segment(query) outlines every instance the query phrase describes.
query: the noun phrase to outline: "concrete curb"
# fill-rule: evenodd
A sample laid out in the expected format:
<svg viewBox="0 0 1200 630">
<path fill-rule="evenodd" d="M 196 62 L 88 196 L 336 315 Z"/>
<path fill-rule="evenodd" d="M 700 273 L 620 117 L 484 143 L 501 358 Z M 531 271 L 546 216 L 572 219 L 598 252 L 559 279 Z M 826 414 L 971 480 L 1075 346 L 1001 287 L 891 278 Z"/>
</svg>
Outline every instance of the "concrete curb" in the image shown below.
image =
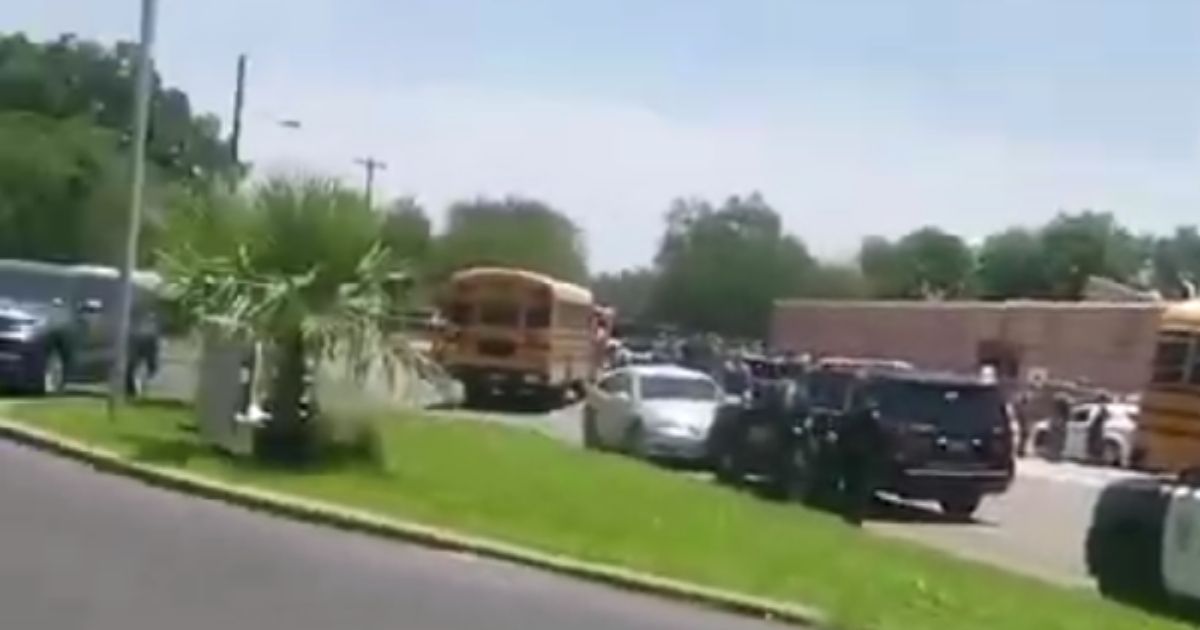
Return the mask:
<svg viewBox="0 0 1200 630">
<path fill-rule="evenodd" d="M 440 549 L 466 553 L 510 562 L 634 591 L 702 605 L 743 615 L 780 621 L 810 627 L 825 627 L 828 619 L 818 611 L 805 607 L 693 584 L 611 565 L 584 561 L 417 523 L 396 520 L 371 513 L 298 497 L 224 483 L 202 476 L 129 461 L 112 452 L 8 420 L 0 420 L 0 437 L 18 443 L 85 463 L 103 472 L 130 477 L 154 486 L 203 497 L 306 522 L 374 535 Z"/>
</svg>

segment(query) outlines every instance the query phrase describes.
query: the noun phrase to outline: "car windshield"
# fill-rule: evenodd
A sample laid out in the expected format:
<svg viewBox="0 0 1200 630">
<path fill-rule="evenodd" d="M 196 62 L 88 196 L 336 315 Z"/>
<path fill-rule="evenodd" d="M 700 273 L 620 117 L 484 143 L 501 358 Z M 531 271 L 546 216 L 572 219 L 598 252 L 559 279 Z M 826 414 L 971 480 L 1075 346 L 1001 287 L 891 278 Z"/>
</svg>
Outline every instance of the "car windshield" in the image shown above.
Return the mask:
<svg viewBox="0 0 1200 630">
<path fill-rule="evenodd" d="M 0 302 L 5 300 L 21 303 L 49 304 L 57 300 L 68 300 L 70 292 L 70 283 L 65 278 L 46 273 L 22 269 L 0 269 Z"/>
<path fill-rule="evenodd" d="M 644 376 L 641 380 L 641 398 L 646 399 L 714 400 L 716 396 L 716 386 L 710 381 L 702 378 L 694 377 L 662 376 Z"/>
<path fill-rule="evenodd" d="M 997 388 L 974 385 L 958 385 L 939 383 L 921 383 L 895 381 L 879 383 L 875 392 L 879 410 L 886 421 L 928 423 L 945 429 L 956 428 L 981 429 L 1004 425 L 1006 421 L 1002 399 Z"/>
</svg>

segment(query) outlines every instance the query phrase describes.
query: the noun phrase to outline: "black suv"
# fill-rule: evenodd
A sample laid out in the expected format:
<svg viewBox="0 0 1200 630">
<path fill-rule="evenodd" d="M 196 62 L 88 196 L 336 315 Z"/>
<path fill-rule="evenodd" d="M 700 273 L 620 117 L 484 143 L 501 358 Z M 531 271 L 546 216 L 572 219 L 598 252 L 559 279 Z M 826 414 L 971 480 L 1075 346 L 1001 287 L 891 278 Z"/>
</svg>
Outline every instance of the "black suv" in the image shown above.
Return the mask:
<svg viewBox="0 0 1200 630">
<path fill-rule="evenodd" d="M 71 266 L 12 260 L 0 260 L 0 383 L 8 388 L 36 394 L 54 394 L 62 391 L 68 383 L 104 382 L 115 360 L 113 349 L 117 325 L 116 313 L 119 296 L 119 278 L 115 269 L 101 267 Z M 144 282 L 136 282 L 129 343 L 129 370 L 125 384 L 130 395 L 140 395 L 149 379 L 157 372 L 159 359 L 159 333 L 154 294 Z"/>
<path fill-rule="evenodd" d="M 850 370 L 818 369 L 795 383 L 790 392 L 773 404 L 748 406 L 740 410 L 724 409 L 712 431 L 714 442 L 711 447 L 719 480 L 736 483 L 750 477 L 758 478 L 771 493 L 817 503 L 827 495 L 825 484 L 837 475 L 829 468 L 836 465 L 839 440 L 847 439 L 845 428 L 852 409 L 872 409 L 880 438 L 870 456 L 875 463 L 872 484 L 876 490 L 890 492 L 904 498 L 937 500 L 948 514 L 964 519 L 974 513 L 984 495 L 1006 491 L 1015 474 L 1011 430 L 1000 389 L 972 377 L 893 370 L 868 372 L 865 376 Z"/>
</svg>

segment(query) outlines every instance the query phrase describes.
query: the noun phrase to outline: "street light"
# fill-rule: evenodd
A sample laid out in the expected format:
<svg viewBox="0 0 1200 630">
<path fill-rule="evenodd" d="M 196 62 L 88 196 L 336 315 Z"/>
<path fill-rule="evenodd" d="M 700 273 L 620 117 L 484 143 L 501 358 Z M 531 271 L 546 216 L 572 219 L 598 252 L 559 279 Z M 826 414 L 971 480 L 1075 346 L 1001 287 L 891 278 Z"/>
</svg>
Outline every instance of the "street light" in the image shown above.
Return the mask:
<svg viewBox="0 0 1200 630">
<path fill-rule="evenodd" d="M 133 299 L 132 273 L 136 262 L 144 193 L 146 140 L 147 134 L 157 10 L 157 0 L 141 0 L 140 42 L 137 71 L 134 88 L 134 134 L 132 140 L 132 168 L 130 205 L 125 242 L 124 258 L 120 270 L 120 293 L 117 316 L 117 327 L 113 350 L 116 359 L 110 374 L 108 405 L 110 418 L 125 399 L 129 358 L 130 319 Z"/>
</svg>

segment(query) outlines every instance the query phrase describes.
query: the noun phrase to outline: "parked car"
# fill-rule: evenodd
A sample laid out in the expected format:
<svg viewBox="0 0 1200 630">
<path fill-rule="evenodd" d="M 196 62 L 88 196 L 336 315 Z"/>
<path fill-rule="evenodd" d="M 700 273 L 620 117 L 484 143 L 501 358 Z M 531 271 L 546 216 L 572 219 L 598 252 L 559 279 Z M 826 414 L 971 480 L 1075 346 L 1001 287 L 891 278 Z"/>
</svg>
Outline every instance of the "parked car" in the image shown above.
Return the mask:
<svg viewBox="0 0 1200 630">
<path fill-rule="evenodd" d="M 58 394 L 70 383 L 104 382 L 115 360 L 114 343 L 117 332 L 118 273 L 109 267 L 71 266 L 13 260 L 0 260 L 0 384 L 26 392 L 40 394 Z M 138 276 L 136 280 L 129 341 L 129 369 L 126 379 L 128 394 L 141 395 L 158 368 L 159 334 L 155 300 L 148 276 Z"/>
<path fill-rule="evenodd" d="M 1122 402 L 1118 403 L 1088 403 L 1074 406 L 1069 417 L 1061 456 L 1066 459 L 1078 461 L 1092 461 L 1088 449 L 1088 436 L 1089 428 L 1103 407 L 1109 415 L 1105 422 L 1100 463 L 1107 466 L 1127 468 L 1132 466 L 1138 406 L 1133 403 Z M 1052 457 L 1050 450 L 1051 421 L 1047 419 L 1036 423 L 1031 434 L 1031 441 L 1035 453 L 1044 458 Z"/>
<path fill-rule="evenodd" d="M 645 459 L 704 463 L 708 458 L 707 443 L 709 431 L 723 397 L 722 391 L 713 379 L 703 373 L 675 366 L 657 365 L 635 365 L 616 369 L 604 375 L 589 390 L 583 411 L 583 432 L 585 445 L 590 448 L 619 451 Z"/>
</svg>

